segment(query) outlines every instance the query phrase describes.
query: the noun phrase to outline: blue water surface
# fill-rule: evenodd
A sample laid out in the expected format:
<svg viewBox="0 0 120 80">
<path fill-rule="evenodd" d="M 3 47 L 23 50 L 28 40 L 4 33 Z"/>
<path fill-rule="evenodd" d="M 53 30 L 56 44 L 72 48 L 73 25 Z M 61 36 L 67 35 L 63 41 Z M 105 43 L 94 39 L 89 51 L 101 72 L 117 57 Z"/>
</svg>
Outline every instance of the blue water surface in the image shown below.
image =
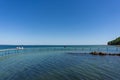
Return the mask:
<svg viewBox="0 0 120 80">
<path fill-rule="evenodd" d="M 20 50 L 17 52 L 11 52 L 8 54 L 0 56 L 0 80 L 120 80 L 120 66 L 119 61 L 120 63 L 120 57 L 118 56 L 95 56 L 88 54 L 83 54 L 85 53 L 94 50 L 108 51 L 109 52 L 114 51 L 119 52 L 119 47 L 114 46 L 94 45 L 88 46 L 24 46 L 24 50 Z M 1 46 L 0 45 L 1 49 L 10 48 L 14 48 L 17 46 Z M 79 55 L 77 54 L 68 54 L 71 53 L 80 53 Z M 2 54 L 4 54 L 3 51 Z"/>
</svg>

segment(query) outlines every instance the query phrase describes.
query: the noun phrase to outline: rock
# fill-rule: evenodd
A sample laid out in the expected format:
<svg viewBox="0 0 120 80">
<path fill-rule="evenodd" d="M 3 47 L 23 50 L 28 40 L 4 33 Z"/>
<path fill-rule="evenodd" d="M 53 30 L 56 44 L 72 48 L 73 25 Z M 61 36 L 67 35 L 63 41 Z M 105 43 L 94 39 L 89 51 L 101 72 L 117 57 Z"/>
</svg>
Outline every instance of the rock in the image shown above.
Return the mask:
<svg viewBox="0 0 120 80">
<path fill-rule="evenodd" d="M 100 55 L 103 56 L 108 54 L 102 52 L 98 52 L 94 51 L 96 52 L 92 52 L 89 54 L 96 55 Z"/>
<path fill-rule="evenodd" d="M 115 52 L 115 54 L 109 53 L 110 54 L 102 52 L 98 52 L 94 51 L 96 52 L 92 52 L 89 54 L 95 55 L 106 56 L 106 55 L 115 56 L 120 56 L 120 54 L 116 54 Z"/>
</svg>

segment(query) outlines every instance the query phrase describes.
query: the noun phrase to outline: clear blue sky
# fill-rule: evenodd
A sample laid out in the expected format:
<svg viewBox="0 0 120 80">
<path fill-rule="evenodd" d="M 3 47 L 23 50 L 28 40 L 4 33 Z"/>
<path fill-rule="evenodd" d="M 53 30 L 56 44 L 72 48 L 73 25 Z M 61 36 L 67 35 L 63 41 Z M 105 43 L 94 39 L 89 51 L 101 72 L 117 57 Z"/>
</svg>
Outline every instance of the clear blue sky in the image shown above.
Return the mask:
<svg viewBox="0 0 120 80">
<path fill-rule="evenodd" d="M 0 0 L 0 44 L 37 44 L 39 45 L 44 44 L 48 45 L 53 44 L 61 44 L 65 45 L 67 44 L 71 45 L 75 44 L 79 45 L 88 44 L 106 44 L 106 42 L 120 36 L 120 0 Z"/>
</svg>

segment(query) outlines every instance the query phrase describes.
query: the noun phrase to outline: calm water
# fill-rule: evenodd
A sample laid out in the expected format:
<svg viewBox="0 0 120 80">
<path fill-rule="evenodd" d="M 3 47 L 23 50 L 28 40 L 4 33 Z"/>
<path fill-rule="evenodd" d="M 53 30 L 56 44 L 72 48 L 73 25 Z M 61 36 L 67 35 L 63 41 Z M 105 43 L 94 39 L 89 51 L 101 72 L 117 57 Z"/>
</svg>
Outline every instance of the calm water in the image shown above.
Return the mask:
<svg viewBox="0 0 120 80">
<path fill-rule="evenodd" d="M 2 55 L 0 57 L 0 80 L 120 80 L 120 57 L 118 56 L 94 56 L 87 54 L 67 54 L 70 53 L 86 53 L 94 50 L 98 51 L 111 52 L 116 52 L 116 53 L 120 52 L 120 48 L 119 47 L 111 46 L 65 46 L 67 47 L 61 46 L 23 46 L 26 48 L 23 50 L 21 50 L 17 52 L 12 51 L 7 54 L 3 53 L 2 51 L 0 54 L 5 54 L 4 56 Z M 0 46 L 0 49 L 13 48 L 17 47 L 15 46 Z"/>
</svg>

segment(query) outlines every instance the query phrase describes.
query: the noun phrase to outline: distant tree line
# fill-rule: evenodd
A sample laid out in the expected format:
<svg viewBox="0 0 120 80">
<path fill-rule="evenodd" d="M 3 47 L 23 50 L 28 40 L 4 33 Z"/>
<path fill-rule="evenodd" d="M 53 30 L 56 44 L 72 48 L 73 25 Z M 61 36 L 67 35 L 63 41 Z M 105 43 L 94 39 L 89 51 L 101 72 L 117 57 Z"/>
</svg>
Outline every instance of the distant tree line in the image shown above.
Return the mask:
<svg viewBox="0 0 120 80">
<path fill-rule="evenodd" d="M 108 42 L 108 45 L 120 45 L 120 37 L 119 37 L 114 40 Z"/>
</svg>

